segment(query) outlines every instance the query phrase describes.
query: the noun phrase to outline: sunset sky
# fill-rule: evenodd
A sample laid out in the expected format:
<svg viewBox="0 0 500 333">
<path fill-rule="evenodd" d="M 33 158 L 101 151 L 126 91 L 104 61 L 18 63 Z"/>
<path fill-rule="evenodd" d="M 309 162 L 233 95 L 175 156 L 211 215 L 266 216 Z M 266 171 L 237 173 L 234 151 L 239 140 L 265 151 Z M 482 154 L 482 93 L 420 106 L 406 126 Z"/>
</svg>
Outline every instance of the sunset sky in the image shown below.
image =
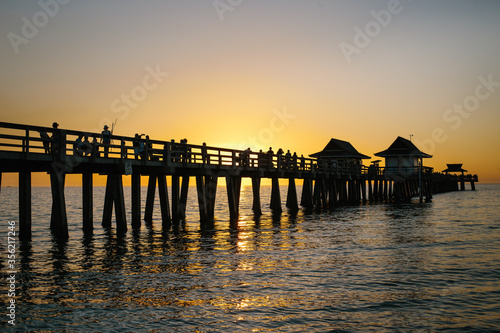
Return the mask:
<svg viewBox="0 0 500 333">
<path fill-rule="evenodd" d="M 360 152 L 370 156 L 386 148 L 399 136 L 410 139 L 422 150 L 435 156 L 424 163 L 442 171 L 448 163 L 464 163 L 464 168 L 479 175 L 480 182 L 500 182 L 500 1 L 431 0 L 349 1 L 274 0 L 132 1 L 61 0 L 15 1 L 0 0 L 0 87 L 1 121 L 46 126 L 55 121 L 63 128 L 99 132 L 117 119 L 115 134 L 129 136 L 137 132 L 162 140 L 187 138 L 190 143 L 233 148 L 282 149 L 306 155 L 322 150 L 331 137 L 348 141 Z"/>
</svg>

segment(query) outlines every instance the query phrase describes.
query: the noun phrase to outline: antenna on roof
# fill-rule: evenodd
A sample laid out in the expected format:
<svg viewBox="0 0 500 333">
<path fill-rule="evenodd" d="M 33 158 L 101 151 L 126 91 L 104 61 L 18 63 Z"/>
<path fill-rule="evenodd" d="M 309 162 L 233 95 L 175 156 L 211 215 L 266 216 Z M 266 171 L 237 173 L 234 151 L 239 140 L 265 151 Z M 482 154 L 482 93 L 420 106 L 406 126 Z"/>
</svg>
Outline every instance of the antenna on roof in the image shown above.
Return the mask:
<svg viewBox="0 0 500 333">
<path fill-rule="evenodd" d="M 412 140 L 413 134 L 408 135 L 410 136 L 410 142 Z"/>
</svg>

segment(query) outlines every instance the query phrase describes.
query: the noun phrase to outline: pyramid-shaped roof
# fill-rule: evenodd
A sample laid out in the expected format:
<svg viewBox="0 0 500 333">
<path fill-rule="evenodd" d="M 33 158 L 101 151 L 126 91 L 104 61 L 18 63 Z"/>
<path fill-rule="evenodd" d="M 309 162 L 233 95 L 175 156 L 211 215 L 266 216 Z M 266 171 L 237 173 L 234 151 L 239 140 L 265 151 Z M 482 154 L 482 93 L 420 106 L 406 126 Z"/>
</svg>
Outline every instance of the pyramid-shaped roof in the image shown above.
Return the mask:
<svg viewBox="0 0 500 333">
<path fill-rule="evenodd" d="M 358 152 L 349 142 L 332 138 L 322 151 L 309 155 L 311 157 L 327 159 L 370 159 L 371 157 L 365 155 Z"/>
<path fill-rule="evenodd" d="M 384 157 L 412 157 L 431 158 L 432 156 L 421 151 L 409 140 L 398 136 L 398 138 L 393 142 L 389 148 L 383 151 L 374 154 L 375 156 Z"/>
<path fill-rule="evenodd" d="M 463 164 L 447 164 L 447 169 L 446 169 L 441 172 L 467 172 L 467 170 L 464 170 L 462 167 Z"/>
</svg>

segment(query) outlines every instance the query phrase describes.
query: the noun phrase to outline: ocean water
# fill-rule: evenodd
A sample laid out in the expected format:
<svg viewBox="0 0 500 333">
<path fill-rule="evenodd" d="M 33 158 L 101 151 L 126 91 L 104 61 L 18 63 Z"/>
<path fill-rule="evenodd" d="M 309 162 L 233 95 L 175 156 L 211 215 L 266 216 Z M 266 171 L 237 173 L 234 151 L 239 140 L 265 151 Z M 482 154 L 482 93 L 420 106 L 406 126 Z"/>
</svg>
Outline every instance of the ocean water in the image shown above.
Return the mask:
<svg viewBox="0 0 500 333">
<path fill-rule="evenodd" d="M 477 191 L 455 192 L 435 195 L 432 203 L 378 204 L 343 207 L 328 212 L 272 215 L 268 208 L 270 188 L 262 187 L 264 215 L 257 219 L 251 213 L 252 187 L 242 187 L 239 221 L 229 223 L 225 188 L 218 189 L 214 229 L 200 231 L 195 188 L 191 188 L 186 222 L 179 230 L 162 233 L 159 204 L 155 205 L 153 225 L 120 235 L 100 227 L 104 188 L 94 188 L 94 235 L 84 235 L 81 230 L 82 211 L 80 188 L 66 188 L 66 195 L 70 238 L 66 241 L 54 240 L 49 231 L 51 204 L 50 188 L 33 188 L 33 238 L 31 242 L 17 243 L 15 284 L 16 326 L 8 324 L 7 237 L 9 220 L 17 220 L 17 188 L 2 188 L 0 196 L 0 244 L 2 280 L 0 288 L 1 331 L 131 332 L 414 332 L 454 331 L 477 332 L 500 330 L 500 185 L 477 184 Z M 126 188 L 126 206 L 130 208 L 130 190 Z M 281 199 L 284 203 L 286 190 L 283 186 Z"/>
</svg>

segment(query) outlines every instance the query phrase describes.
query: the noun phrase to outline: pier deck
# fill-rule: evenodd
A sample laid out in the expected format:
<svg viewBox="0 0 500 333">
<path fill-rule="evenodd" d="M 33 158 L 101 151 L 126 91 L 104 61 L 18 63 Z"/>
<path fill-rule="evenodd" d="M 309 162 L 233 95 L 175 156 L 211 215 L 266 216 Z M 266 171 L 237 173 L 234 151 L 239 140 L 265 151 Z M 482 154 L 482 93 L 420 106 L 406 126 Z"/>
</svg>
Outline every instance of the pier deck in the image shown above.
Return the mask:
<svg viewBox="0 0 500 333">
<path fill-rule="evenodd" d="M 148 192 L 143 220 L 150 221 L 157 184 L 160 198 L 163 226 L 165 230 L 184 218 L 190 177 L 195 177 L 200 211 L 200 221 L 203 226 L 213 219 L 217 179 L 223 176 L 226 181 L 230 218 L 238 219 L 239 196 L 242 177 L 251 177 L 254 197 L 253 208 L 255 214 L 261 214 L 260 185 L 262 177 L 272 179 L 272 192 L 270 206 L 273 212 L 282 212 L 282 206 L 279 189 L 279 179 L 288 179 L 289 184 L 286 205 L 288 210 L 333 208 L 338 205 L 389 200 L 408 200 L 417 195 L 430 201 L 433 193 L 458 190 L 458 183 L 470 182 L 473 189 L 478 175 L 447 175 L 433 172 L 431 167 L 402 168 L 368 167 L 350 162 L 335 162 L 268 152 L 250 152 L 239 150 L 167 141 L 154 140 L 112 135 L 110 145 L 100 144 L 101 134 L 78 131 L 0 122 L 0 186 L 2 173 L 19 173 L 19 201 L 20 237 L 28 240 L 31 236 L 31 172 L 45 172 L 50 174 L 53 204 L 51 222 L 51 230 L 60 237 L 68 237 L 64 189 L 65 174 L 81 174 L 83 197 L 83 229 L 90 232 L 93 228 L 93 194 L 92 174 L 107 175 L 106 192 L 102 223 L 106 228 L 111 226 L 113 204 L 115 208 L 117 230 L 127 231 L 122 175 L 132 176 L 132 228 L 141 227 L 140 176 L 149 176 Z M 299 206 L 295 179 L 303 179 L 303 187 Z M 168 199 L 166 176 L 171 176 L 171 200 Z M 88 138 L 88 142 L 77 142 L 77 137 Z"/>
</svg>

